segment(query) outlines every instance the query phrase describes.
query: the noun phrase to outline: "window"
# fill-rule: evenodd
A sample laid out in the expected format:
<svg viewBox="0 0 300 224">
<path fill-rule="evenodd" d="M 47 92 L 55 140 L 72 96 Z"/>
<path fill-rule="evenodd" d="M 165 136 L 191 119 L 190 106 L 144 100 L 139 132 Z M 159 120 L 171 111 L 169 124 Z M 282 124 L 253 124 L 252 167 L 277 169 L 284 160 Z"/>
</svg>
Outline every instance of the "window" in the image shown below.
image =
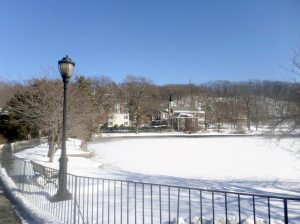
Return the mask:
<svg viewBox="0 0 300 224">
<path fill-rule="evenodd" d="M 112 122 L 108 122 L 108 125 L 111 126 L 114 124 Z"/>
<path fill-rule="evenodd" d="M 124 119 L 128 119 L 128 115 L 124 115 Z"/>
<path fill-rule="evenodd" d="M 127 126 L 128 124 L 128 122 L 124 122 L 124 125 Z"/>
</svg>

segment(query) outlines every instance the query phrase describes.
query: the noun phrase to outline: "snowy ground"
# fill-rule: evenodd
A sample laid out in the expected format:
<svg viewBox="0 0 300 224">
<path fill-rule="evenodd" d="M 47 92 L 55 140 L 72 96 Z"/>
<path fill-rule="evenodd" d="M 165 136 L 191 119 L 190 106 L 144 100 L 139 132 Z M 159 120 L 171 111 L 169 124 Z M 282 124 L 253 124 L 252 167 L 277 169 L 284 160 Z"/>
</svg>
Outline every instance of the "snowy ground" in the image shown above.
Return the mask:
<svg viewBox="0 0 300 224">
<path fill-rule="evenodd" d="M 68 163 L 68 172 L 77 175 L 89 176 L 89 174 L 99 170 L 98 167 L 102 166 L 102 162 L 92 161 L 88 158 L 85 158 L 85 156 L 89 157 L 90 152 L 84 151 L 80 148 L 81 141 L 77 139 L 69 139 L 66 144 L 67 149 Z M 43 144 L 33 148 L 24 150 L 16 154 L 20 158 L 25 159 L 30 161 L 33 160 L 43 165 L 51 168 L 58 169 L 59 167 L 59 160 L 61 152 L 59 148 L 55 154 L 53 163 L 49 163 L 49 158 L 47 157 L 48 149 L 48 144 Z"/>
</svg>

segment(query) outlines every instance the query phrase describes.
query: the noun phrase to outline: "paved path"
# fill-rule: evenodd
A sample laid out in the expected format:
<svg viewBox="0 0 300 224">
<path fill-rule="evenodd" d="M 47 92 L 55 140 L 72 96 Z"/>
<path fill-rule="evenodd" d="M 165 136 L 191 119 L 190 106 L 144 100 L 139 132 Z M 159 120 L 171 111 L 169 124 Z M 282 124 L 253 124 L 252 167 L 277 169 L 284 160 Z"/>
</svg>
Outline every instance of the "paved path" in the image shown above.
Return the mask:
<svg viewBox="0 0 300 224">
<path fill-rule="evenodd" d="M 3 192 L 1 184 L 0 185 L 0 223 L 18 224 L 22 223 L 20 219 L 17 215 L 11 203 L 7 198 L 5 195 L 5 193 Z"/>
</svg>

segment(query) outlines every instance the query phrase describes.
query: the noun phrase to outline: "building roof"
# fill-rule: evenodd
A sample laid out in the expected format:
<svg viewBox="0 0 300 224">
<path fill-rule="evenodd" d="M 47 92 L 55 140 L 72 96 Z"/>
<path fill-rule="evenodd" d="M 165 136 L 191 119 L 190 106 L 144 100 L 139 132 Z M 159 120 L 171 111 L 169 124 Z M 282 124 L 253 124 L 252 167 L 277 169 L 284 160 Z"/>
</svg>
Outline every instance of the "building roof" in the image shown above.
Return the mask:
<svg viewBox="0 0 300 224">
<path fill-rule="evenodd" d="M 180 113 L 175 117 L 180 118 L 194 118 L 196 117 L 190 114 L 182 113 Z"/>
<path fill-rule="evenodd" d="M 194 107 L 187 107 L 173 106 L 172 109 L 174 113 L 177 112 L 200 112 L 199 109 L 198 109 Z"/>
<path fill-rule="evenodd" d="M 172 106 L 171 108 L 173 113 L 203 113 L 205 112 L 198 109 L 195 107 L 184 107 L 176 106 Z M 160 111 L 166 113 L 168 113 L 169 112 L 169 108 L 165 108 Z"/>
</svg>

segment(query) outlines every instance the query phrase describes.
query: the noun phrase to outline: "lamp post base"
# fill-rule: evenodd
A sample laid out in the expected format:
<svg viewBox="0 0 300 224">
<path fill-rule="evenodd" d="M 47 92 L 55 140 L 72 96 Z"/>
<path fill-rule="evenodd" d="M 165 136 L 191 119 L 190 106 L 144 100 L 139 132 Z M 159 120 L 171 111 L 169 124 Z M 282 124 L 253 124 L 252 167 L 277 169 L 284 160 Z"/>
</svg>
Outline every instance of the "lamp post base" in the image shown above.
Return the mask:
<svg viewBox="0 0 300 224">
<path fill-rule="evenodd" d="M 51 197 L 50 201 L 53 202 L 57 202 L 67 200 L 71 200 L 72 198 L 72 194 L 66 189 L 62 190 L 58 190 L 58 192 L 54 195 Z"/>
</svg>

